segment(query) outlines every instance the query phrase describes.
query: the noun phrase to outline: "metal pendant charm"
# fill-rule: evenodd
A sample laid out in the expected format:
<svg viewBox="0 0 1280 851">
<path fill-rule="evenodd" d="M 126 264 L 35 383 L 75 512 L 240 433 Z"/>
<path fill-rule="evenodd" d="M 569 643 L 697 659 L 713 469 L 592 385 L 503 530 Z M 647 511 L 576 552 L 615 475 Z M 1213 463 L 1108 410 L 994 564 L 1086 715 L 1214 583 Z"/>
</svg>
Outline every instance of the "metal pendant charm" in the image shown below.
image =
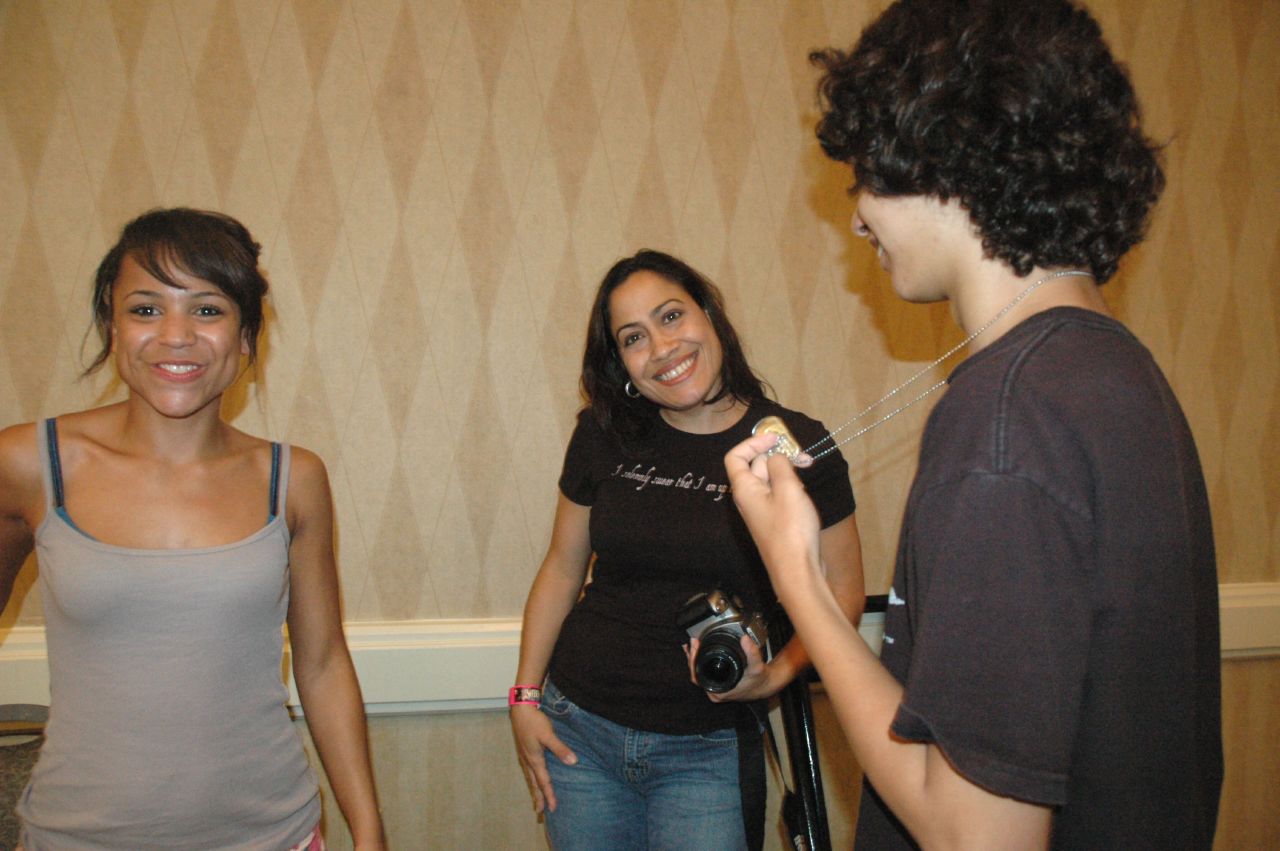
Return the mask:
<svg viewBox="0 0 1280 851">
<path fill-rule="evenodd" d="M 770 456 L 781 454 L 785 456 L 794 463 L 801 450 L 798 443 L 782 419 L 776 416 L 767 416 L 756 423 L 752 430 L 753 435 L 765 433 L 777 435 L 777 442 L 766 454 Z"/>
</svg>

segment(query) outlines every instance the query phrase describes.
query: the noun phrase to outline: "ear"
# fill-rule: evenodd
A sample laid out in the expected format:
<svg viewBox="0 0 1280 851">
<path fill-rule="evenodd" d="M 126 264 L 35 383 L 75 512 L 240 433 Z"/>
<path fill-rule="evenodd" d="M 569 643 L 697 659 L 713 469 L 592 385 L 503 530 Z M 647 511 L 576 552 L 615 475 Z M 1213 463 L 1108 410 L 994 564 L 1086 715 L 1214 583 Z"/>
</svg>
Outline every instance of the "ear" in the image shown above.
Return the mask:
<svg viewBox="0 0 1280 851">
<path fill-rule="evenodd" d="M 250 353 L 249 337 L 247 329 L 242 327 L 241 332 L 241 354 L 247 357 Z"/>
</svg>

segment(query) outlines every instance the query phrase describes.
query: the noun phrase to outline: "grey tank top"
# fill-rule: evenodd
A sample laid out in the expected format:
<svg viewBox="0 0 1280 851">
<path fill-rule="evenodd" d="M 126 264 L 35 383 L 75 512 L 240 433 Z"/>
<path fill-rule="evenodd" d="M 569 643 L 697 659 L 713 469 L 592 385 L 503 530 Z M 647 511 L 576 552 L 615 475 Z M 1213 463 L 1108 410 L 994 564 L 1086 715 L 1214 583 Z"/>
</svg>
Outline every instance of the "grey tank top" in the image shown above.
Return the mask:
<svg viewBox="0 0 1280 851">
<path fill-rule="evenodd" d="M 35 535 L 45 619 L 52 700 L 43 749 L 18 807 L 26 851 L 149 851 L 153 849 L 245 849 L 281 851 L 303 840 L 320 819 L 319 789 L 285 705 L 288 693 L 282 681 L 283 624 L 289 603 L 288 530 L 284 515 L 290 457 L 288 446 L 273 448 L 272 516 L 264 527 L 241 541 L 216 547 L 176 550 L 133 549 L 103 544 L 76 529 L 63 509 L 55 427 L 51 419 L 37 429 L 44 471 L 47 512 Z"/>
</svg>

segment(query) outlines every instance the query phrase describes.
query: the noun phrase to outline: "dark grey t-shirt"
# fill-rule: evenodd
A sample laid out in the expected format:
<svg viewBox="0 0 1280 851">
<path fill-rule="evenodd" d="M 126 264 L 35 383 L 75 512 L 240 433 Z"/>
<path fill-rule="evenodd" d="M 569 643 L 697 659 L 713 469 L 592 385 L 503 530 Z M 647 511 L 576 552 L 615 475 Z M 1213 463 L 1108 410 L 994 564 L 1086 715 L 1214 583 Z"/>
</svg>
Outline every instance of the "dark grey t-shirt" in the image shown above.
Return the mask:
<svg viewBox="0 0 1280 851">
<path fill-rule="evenodd" d="M 907 690 L 892 729 L 903 738 L 937 744 L 962 775 L 997 794 L 1056 807 L 1052 848 L 1061 849 L 1210 849 L 1222 779 L 1216 566 L 1205 483 L 1188 425 L 1166 381 L 1147 350 L 1124 327 L 1101 314 L 1061 307 L 1033 316 L 958 367 L 928 423 L 902 529 L 881 659 Z M 857 824 L 860 850 L 915 847 L 869 789 Z"/>
</svg>

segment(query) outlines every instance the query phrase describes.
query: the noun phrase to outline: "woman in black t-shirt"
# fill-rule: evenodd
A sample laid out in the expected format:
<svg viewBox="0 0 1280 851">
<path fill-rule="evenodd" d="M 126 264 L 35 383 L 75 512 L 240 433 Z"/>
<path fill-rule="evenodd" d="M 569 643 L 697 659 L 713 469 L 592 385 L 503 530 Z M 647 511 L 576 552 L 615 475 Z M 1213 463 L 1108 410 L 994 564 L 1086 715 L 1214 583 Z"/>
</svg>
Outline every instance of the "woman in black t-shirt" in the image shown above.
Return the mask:
<svg viewBox="0 0 1280 851">
<path fill-rule="evenodd" d="M 722 458 L 765 415 L 781 416 L 806 447 L 827 434 L 821 423 L 767 400 L 762 382 L 750 369 L 716 288 L 688 265 L 661 252 L 643 251 L 614 265 L 601 284 L 592 309 L 581 381 L 588 402 L 567 448 L 551 542 L 526 603 L 519 669 L 511 697 L 511 716 L 519 757 L 556 849 L 616 849 L 656 847 L 758 848 L 763 836 L 763 800 L 743 801 L 742 788 L 763 788 L 763 761 L 758 747 L 739 748 L 739 735 L 759 740 L 746 703 L 771 697 L 808 665 L 808 655 L 792 640 L 766 663 L 748 636 L 740 643 L 748 662 L 739 684 L 722 694 L 710 694 L 693 683 L 683 646 L 691 640 L 677 624 L 678 611 L 692 596 L 720 589 L 740 597 L 746 614 L 768 611 L 776 601 L 759 556 L 729 496 Z M 837 451 L 801 473 L 822 517 L 821 547 L 829 585 L 850 619 L 857 620 L 864 600 L 860 552 L 846 463 Z"/>
</svg>

